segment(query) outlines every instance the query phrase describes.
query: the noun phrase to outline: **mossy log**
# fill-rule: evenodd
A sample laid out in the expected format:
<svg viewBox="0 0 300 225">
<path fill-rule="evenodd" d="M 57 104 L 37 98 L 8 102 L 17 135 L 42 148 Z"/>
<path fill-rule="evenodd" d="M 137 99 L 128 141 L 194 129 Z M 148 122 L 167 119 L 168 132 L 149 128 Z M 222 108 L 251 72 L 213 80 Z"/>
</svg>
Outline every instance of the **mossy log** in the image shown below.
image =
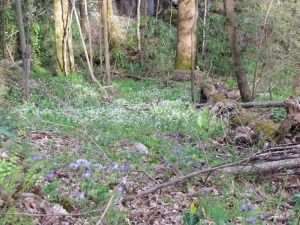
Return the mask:
<svg viewBox="0 0 300 225">
<path fill-rule="evenodd" d="M 266 140 L 273 142 L 277 142 L 280 140 L 280 136 L 278 134 L 278 129 L 276 124 L 271 120 L 262 115 L 255 113 L 239 107 L 237 104 L 228 99 L 217 91 L 212 83 L 208 81 L 201 84 L 201 99 L 206 99 L 210 103 L 215 105 L 212 110 L 215 111 L 220 111 L 224 110 L 226 111 L 231 110 L 231 115 L 230 119 L 236 127 L 242 126 L 249 127 L 254 131 L 255 135 L 261 139 Z"/>
</svg>

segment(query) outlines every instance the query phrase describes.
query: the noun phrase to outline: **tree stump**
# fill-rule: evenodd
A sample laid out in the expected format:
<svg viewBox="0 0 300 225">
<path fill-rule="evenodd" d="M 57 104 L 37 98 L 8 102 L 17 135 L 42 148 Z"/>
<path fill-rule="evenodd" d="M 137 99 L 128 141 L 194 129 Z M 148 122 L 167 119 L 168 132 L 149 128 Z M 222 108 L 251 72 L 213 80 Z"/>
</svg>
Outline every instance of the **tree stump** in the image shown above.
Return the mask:
<svg viewBox="0 0 300 225">
<path fill-rule="evenodd" d="M 298 101 L 296 100 L 291 96 L 284 101 L 284 106 L 287 114 L 283 121 L 282 122 L 278 132 L 279 132 L 279 135 L 284 136 L 289 136 L 296 133 L 300 132 L 300 105 Z"/>
</svg>

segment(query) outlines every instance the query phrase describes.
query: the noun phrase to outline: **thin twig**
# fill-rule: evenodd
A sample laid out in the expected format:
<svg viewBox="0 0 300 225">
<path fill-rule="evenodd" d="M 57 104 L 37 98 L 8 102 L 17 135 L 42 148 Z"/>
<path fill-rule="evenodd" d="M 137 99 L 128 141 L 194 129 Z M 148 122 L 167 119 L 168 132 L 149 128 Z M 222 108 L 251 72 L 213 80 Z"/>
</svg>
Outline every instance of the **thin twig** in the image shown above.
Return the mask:
<svg viewBox="0 0 300 225">
<path fill-rule="evenodd" d="M 106 207 L 99 220 L 96 224 L 96 225 L 100 225 L 102 220 L 107 212 L 109 208 L 109 206 L 110 206 L 115 194 L 118 189 L 122 184 L 125 178 L 126 180 L 127 176 L 126 175 L 126 177 L 122 179 L 122 182 L 121 180 L 117 186 L 116 186 L 112 192 L 112 194 L 106 206 Z"/>
</svg>

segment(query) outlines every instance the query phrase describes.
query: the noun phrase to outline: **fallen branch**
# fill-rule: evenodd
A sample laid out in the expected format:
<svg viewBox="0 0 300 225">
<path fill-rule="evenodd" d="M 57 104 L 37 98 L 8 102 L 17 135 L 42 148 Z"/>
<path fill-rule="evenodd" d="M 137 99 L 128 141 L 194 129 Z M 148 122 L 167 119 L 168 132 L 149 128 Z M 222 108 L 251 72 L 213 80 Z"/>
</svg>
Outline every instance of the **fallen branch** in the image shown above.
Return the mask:
<svg viewBox="0 0 300 225">
<path fill-rule="evenodd" d="M 124 201 L 133 200 L 131 199 L 139 198 L 157 191 L 168 186 L 171 186 L 183 182 L 201 174 L 218 170 L 222 170 L 222 172 L 229 174 L 234 174 L 258 172 L 268 172 L 285 168 L 296 168 L 300 167 L 300 158 L 294 158 L 276 161 L 266 162 L 250 165 L 244 165 L 247 163 L 258 158 L 263 153 L 269 152 L 275 148 L 266 148 L 268 149 L 263 149 L 252 155 L 244 159 L 237 162 L 218 166 L 201 170 L 196 171 L 187 175 L 183 176 L 177 178 L 161 184 L 152 187 L 145 191 L 139 193 L 135 195 L 127 196 L 123 197 Z M 294 145 L 294 147 L 298 147 L 298 145 Z M 241 166 L 237 166 L 237 165 L 245 164 Z"/>
<path fill-rule="evenodd" d="M 239 161 L 235 163 L 232 163 L 218 166 L 201 170 L 196 171 L 187 175 L 179 177 L 175 179 L 169 181 L 152 187 L 145 191 L 139 193 L 135 195 L 127 196 L 125 195 L 123 198 L 124 202 L 125 201 L 131 200 L 135 198 L 139 198 L 152 193 L 156 192 L 156 191 L 165 187 L 174 185 L 175 184 L 183 182 L 201 174 L 218 170 L 223 169 L 228 167 L 232 167 L 249 161 L 253 158 L 258 154 L 262 152 L 260 151 L 250 156 L 245 159 Z"/>
<path fill-rule="evenodd" d="M 286 168 L 290 168 L 291 169 L 300 167 L 300 158 L 297 158 L 293 159 L 288 159 L 276 161 L 266 162 L 250 165 L 244 166 L 232 167 L 224 168 L 222 171 L 226 173 L 233 174 L 237 174 L 244 173 L 242 174 L 248 173 L 252 173 L 257 172 L 262 173 L 269 172 Z"/>
</svg>

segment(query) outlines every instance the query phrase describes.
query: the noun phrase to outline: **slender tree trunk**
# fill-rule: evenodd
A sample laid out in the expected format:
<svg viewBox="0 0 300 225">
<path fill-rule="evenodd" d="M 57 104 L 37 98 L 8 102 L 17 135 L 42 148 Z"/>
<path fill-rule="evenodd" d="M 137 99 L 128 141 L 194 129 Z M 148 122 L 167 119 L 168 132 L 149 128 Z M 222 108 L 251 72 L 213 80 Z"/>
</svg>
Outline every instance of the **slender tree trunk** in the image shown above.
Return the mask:
<svg viewBox="0 0 300 225">
<path fill-rule="evenodd" d="M 86 0 L 80 0 L 79 3 L 80 19 L 81 28 L 83 33 L 86 34 L 87 32 L 87 14 L 85 8 Z"/>
<path fill-rule="evenodd" d="M 178 13 L 178 17 L 177 40 L 177 48 L 175 66 L 175 70 L 189 70 L 194 69 L 197 64 L 197 34 L 198 22 L 194 26 L 194 21 L 196 10 L 196 3 L 195 5 L 196 0 L 179 0 Z M 193 56 L 193 69 L 192 66 L 192 54 Z"/>
<path fill-rule="evenodd" d="M 109 46 L 111 52 L 113 52 L 118 49 L 120 41 L 120 36 L 117 27 L 116 22 L 116 17 L 114 16 L 112 4 L 112 0 L 106 0 L 107 9 L 106 10 L 106 18 L 108 26 L 108 30 Z"/>
<path fill-rule="evenodd" d="M 147 32 L 148 29 L 147 16 L 148 0 L 144 0 L 144 15 L 145 29 L 144 27 L 145 34 L 147 34 L 148 30 Z M 145 60 L 147 66 L 148 64 L 149 59 L 148 50 L 148 40 L 147 35 L 145 35 L 144 38 L 145 50 L 144 48 L 145 54 Z"/>
<path fill-rule="evenodd" d="M 103 35 L 102 30 L 102 1 L 99 1 L 99 14 L 100 12 L 99 21 L 99 52 L 100 68 L 100 75 L 102 86 L 104 83 L 104 76 L 102 75 L 103 67 L 103 54 L 102 56 L 103 51 L 102 36 Z"/>
<path fill-rule="evenodd" d="M 68 75 L 70 72 L 73 73 L 75 72 L 74 59 L 72 39 L 72 33 L 70 23 L 71 25 L 71 16 L 69 12 L 69 6 L 68 1 L 60 0 L 54 0 L 54 10 L 55 32 L 56 41 L 57 63 L 57 74 L 63 74 Z"/>
<path fill-rule="evenodd" d="M 195 50 L 193 44 L 191 46 L 191 99 L 193 103 L 194 101 L 194 84 L 195 76 L 194 72 L 195 64 L 194 60 L 195 54 L 194 55 Z M 198 0 L 195 0 L 195 11 L 194 15 L 193 24 L 191 30 L 191 32 L 192 34 L 196 32 L 197 33 L 197 29 L 198 11 Z M 194 43 L 194 40 L 195 36 L 193 35 L 191 35 L 191 43 Z M 196 36 L 197 39 L 197 34 Z M 197 53 L 196 54 L 197 56 Z"/>
<path fill-rule="evenodd" d="M 93 71 L 92 67 L 91 69 L 90 61 L 88 53 L 84 39 L 80 24 L 80 20 L 77 12 L 75 6 L 75 0 L 72 0 L 73 10 L 74 8 L 74 13 L 77 25 L 78 25 L 79 32 L 82 43 L 84 50 L 85 55 L 88 66 L 89 72 L 90 70 L 90 75 L 92 79 L 99 87 L 100 88 L 102 88 L 102 86 L 95 77 Z"/>
<path fill-rule="evenodd" d="M 139 62 L 141 62 L 141 44 L 140 29 L 140 14 L 141 0 L 137 0 L 137 34 L 138 44 L 138 48 Z"/>
<path fill-rule="evenodd" d="M 209 27 L 210 23 L 209 22 L 209 16 L 210 0 L 205 0 L 204 3 L 205 11 L 204 11 L 203 28 L 203 34 L 202 51 L 202 57 L 204 66 L 203 70 L 205 70 L 206 59 L 207 43 L 207 39 L 206 41 L 207 35 L 207 34 Z"/>
<path fill-rule="evenodd" d="M 16 6 L 16 11 L 18 23 L 20 44 L 22 53 L 22 55 L 25 54 L 26 50 L 26 41 L 24 29 L 23 20 L 21 5 L 21 1 L 20 0 L 16 0 L 15 2 Z"/>
<path fill-rule="evenodd" d="M 104 40 L 105 58 L 105 67 L 106 81 L 106 85 L 110 85 L 110 67 L 109 50 L 108 32 L 107 9 L 107 0 L 103 0 L 102 10 L 103 26 L 104 36 Z"/>
<path fill-rule="evenodd" d="M 30 86 L 29 81 L 30 68 L 31 54 L 31 46 L 26 44 L 26 40 L 25 35 L 23 23 L 23 18 L 21 6 L 21 2 L 20 0 L 16 0 L 15 2 L 16 6 L 16 12 L 18 21 L 18 25 L 20 37 L 20 41 L 22 53 L 23 66 L 22 73 L 23 88 L 22 93 L 22 102 L 25 103 L 29 101 L 29 90 Z"/>
<path fill-rule="evenodd" d="M 30 70 L 31 52 L 31 46 L 29 45 L 27 45 L 25 51 L 23 55 L 23 60 L 22 77 L 23 84 L 22 97 L 22 102 L 25 103 L 29 101 L 29 91 L 30 87 L 29 78 Z"/>
<path fill-rule="evenodd" d="M 0 1 L 2 2 L 2 6 L 3 10 L 2 15 L 2 25 L 3 23 L 2 28 L 1 41 L 2 51 L 2 57 L 5 58 L 5 40 L 6 24 L 6 14 L 7 4 L 5 0 Z"/>
<path fill-rule="evenodd" d="M 226 0 L 224 1 L 225 5 L 226 17 L 228 26 L 229 36 L 230 46 L 233 60 L 235 73 L 242 100 L 243 102 L 247 102 L 251 100 L 251 96 L 246 76 L 244 69 L 244 65 L 240 55 L 240 51 L 239 51 L 237 38 L 236 29 L 234 23 L 234 0 Z"/>
<path fill-rule="evenodd" d="M 93 55 L 92 40 L 92 36 L 90 26 L 89 16 L 88 15 L 87 4 L 86 0 L 84 0 L 84 3 L 86 18 L 87 31 L 88 35 L 89 47 L 90 63 L 91 68 L 93 69 Z"/>
</svg>

